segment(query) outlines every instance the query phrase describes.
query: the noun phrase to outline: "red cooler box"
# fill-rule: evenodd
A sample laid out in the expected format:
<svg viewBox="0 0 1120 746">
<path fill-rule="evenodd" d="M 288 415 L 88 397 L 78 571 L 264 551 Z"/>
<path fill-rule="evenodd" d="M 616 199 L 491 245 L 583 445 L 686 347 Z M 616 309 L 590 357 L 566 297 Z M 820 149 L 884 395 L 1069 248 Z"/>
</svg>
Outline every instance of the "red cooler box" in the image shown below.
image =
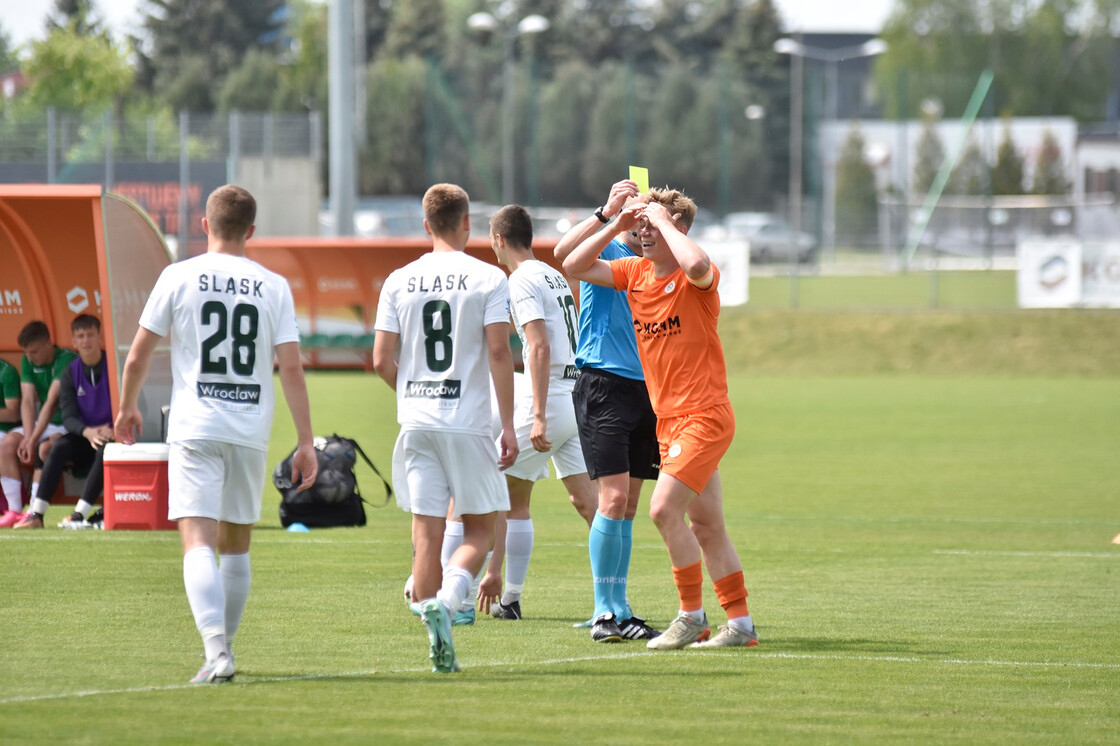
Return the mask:
<svg viewBox="0 0 1120 746">
<path fill-rule="evenodd" d="M 139 443 L 132 445 L 109 443 L 104 452 L 104 493 L 105 529 L 158 530 L 173 530 L 177 528 L 176 522 L 168 520 L 168 445 L 164 443 Z"/>
</svg>

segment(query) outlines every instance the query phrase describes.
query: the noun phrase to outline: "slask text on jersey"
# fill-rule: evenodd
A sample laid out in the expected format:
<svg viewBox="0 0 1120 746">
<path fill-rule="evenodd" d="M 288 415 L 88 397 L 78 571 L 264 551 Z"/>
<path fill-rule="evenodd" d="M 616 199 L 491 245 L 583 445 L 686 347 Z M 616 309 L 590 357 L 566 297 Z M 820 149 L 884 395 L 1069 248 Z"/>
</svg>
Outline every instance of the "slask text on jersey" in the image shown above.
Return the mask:
<svg viewBox="0 0 1120 746">
<path fill-rule="evenodd" d="M 206 292 L 249 296 L 257 298 L 263 298 L 263 281 L 246 278 L 222 277 L 215 274 L 205 273 L 199 275 L 199 282 L 198 287 L 200 292 Z"/>
<path fill-rule="evenodd" d="M 408 292 L 441 292 L 453 290 L 468 290 L 467 283 L 470 275 L 452 273 L 442 276 L 438 275 L 429 277 L 422 274 L 408 277 L 406 288 Z"/>
</svg>

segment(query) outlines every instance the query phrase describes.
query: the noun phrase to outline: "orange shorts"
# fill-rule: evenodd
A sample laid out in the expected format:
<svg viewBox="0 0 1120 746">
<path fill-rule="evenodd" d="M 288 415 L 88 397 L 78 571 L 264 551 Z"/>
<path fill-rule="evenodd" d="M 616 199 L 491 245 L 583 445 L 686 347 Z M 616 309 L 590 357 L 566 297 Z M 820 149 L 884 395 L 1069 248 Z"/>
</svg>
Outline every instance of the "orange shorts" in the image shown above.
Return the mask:
<svg viewBox="0 0 1120 746">
<path fill-rule="evenodd" d="M 729 448 L 734 436 L 735 424 L 733 409 L 729 403 L 715 406 L 698 413 L 669 417 L 658 417 L 657 434 L 661 458 L 661 472 L 675 477 L 697 493 L 701 492 L 717 468 L 721 459 Z"/>
</svg>

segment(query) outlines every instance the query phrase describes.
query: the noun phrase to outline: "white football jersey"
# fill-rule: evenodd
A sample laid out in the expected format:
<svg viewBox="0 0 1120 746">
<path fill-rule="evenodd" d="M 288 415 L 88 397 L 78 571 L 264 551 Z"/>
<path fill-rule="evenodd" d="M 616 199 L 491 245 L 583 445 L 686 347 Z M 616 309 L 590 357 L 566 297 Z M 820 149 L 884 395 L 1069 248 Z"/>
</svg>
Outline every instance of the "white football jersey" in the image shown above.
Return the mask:
<svg viewBox="0 0 1120 746">
<path fill-rule="evenodd" d="M 172 397 L 168 426 L 168 441 L 208 440 L 232 443 L 267 451 L 274 406 L 273 377 L 275 345 L 299 340 L 291 291 L 285 279 L 245 257 L 208 253 L 167 266 L 162 272 L 147 301 L 139 325 L 160 336 L 171 336 Z"/>
<path fill-rule="evenodd" d="M 524 347 L 526 340 L 523 326 L 531 321 L 543 319 L 545 323 L 546 335 L 550 350 L 550 377 L 555 380 L 575 381 L 575 353 L 578 328 L 578 309 L 567 281 L 561 273 L 539 260 L 530 260 L 522 263 L 509 277 L 512 315 L 516 329 Z M 526 364 L 526 374 L 530 372 Z"/>
<path fill-rule="evenodd" d="M 396 385 L 398 421 L 402 428 L 450 431 L 490 435 L 490 368 L 485 326 L 509 321 L 509 291 L 506 277 L 500 269 L 461 252 L 431 252 L 390 274 L 380 291 L 375 330 L 399 334 L 401 346 Z"/>
</svg>

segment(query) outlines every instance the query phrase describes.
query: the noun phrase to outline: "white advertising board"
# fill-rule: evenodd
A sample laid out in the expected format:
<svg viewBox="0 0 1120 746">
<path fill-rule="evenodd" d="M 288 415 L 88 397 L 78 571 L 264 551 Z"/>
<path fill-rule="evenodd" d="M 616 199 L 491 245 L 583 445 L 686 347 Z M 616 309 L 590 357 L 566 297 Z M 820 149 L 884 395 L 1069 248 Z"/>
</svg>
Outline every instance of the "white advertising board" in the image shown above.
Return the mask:
<svg viewBox="0 0 1120 746">
<path fill-rule="evenodd" d="M 1120 307 L 1120 242 L 1086 242 L 1082 247 L 1081 295 L 1080 304 L 1093 307 Z"/>
<path fill-rule="evenodd" d="M 749 252 L 745 241 L 724 241 L 702 240 L 699 244 L 708 254 L 712 261 L 719 269 L 721 276 L 719 290 L 721 306 L 734 306 L 747 304 L 749 295 L 748 287 L 749 277 Z"/>
<path fill-rule="evenodd" d="M 1023 308 L 1062 308 L 1080 304 L 1082 297 L 1082 246 L 1075 240 L 1064 240 L 1029 239 L 1018 244 L 1018 257 L 1017 294 L 1019 306 Z"/>
</svg>

